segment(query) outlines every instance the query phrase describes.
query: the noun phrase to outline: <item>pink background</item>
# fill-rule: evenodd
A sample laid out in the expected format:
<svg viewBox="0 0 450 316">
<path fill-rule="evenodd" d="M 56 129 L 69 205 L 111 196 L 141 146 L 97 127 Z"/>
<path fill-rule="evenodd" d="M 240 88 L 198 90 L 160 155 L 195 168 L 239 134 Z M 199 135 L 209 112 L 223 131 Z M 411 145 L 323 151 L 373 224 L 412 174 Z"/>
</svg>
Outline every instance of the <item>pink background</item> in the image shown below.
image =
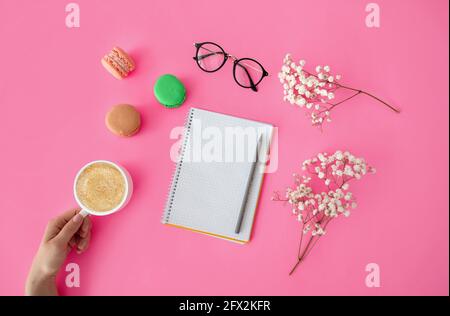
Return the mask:
<svg viewBox="0 0 450 316">
<path fill-rule="evenodd" d="M 365 6 L 369 1 L 208 1 L 125 1 L 78 0 L 81 10 L 81 28 L 71 30 L 65 26 L 65 5 L 70 1 L 44 1 L 0 0 L 1 71 L 0 82 L 0 161 L 2 168 L 0 186 L 0 295 L 21 295 L 28 269 L 48 219 L 76 205 L 71 193 L 73 177 L 83 164 L 96 159 L 111 159 L 127 167 L 135 180 L 135 193 L 126 211 L 104 218 L 95 218 L 91 248 L 83 256 L 71 255 L 69 260 L 81 266 L 81 288 L 61 290 L 63 294 L 74 295 L 449 295 L 449 267 L 448 96 L 448 1 L 375 1 L 381 6 L 381 28 L 375 29 L 365 27 Z M 169 138 L 170 129 L 182 124 L 190 105 L 272 123 L 279 127 L 279 169 L 265 179 L 251 243 L 243 246 L 162 225 L 160 220 L 173 168 L 168 152 L 174 141 Z M 379 171 L 353 187 L 360 205 L 350 218 L 332 224 L 327 235 L 291 278 L 287 275 L 295 260 L 299 228 L 288 207 L 270 200 L 273 191 L 282 190 L 292 182 L 291 174 L 299 169 L 300 162 L 320 151 L 346 149 L 367 159 Z M 332 122 L 323 133 L 311 126 L 303 111 L 282 101 L 282 89 L 276 76 L 286 52 L 307 60 L 310 67 L 327 63 L 337 72 L 344 74 L 344 83 L 373 92 L 402 109 L 402 113 L 397 115 L 370 99 L 360 96 L 335 109 Z M 238 56 L 257 58 L 271 74 L 261 85 L 258 94 L 241 88 L 233 82 L 231 63 L 215 74 L 207 74 L 199 70 L 193 60 L 193 41 L 219 42 L 226 50 Z M 109 133 L 103 123 L 105 113 L 112 105 L 123 102 L 135 104 L 143 115 L 142 131 L 131 139 L 120 139 Z M 173 73 L 183 80 L 188 90 L 187 102 L 181 108 L 171 111 L 158 105 L 152 94 L 152 84 L 162 73 Z M 102 68 L 99 58 L 115 44 L 130 52 L 137 62 L 137 70 L 125 81 L 117 81 Z M 368 288 L 365 284 L 365 266 L 372 261 L 380 265 L 381 288 Z"/>
</svg>

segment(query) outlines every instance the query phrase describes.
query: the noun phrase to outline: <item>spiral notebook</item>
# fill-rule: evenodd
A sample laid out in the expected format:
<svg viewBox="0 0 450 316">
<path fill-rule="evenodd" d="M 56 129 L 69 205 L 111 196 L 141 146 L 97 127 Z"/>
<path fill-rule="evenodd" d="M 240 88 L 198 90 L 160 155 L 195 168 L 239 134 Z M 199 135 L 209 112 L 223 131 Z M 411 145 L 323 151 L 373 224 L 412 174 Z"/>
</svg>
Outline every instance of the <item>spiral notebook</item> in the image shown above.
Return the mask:
<svg viewBox="0 0 450 316">
<path fill-rule="evenodd" d="M 186 229 L 241 243 L 249 242 L 268 153 L 273 129 L 272 125 L 208 111 L 195 108 L 191 108 L 186 121 L 180 153 L 171 184 L 167 201 L 162 218 L 162 223 Z M 246 200 L 241 227 L 239 234 L 234 232 L 244 198 Z M 245 196 L 256 150 L 259 158 L 248 189 L 247 200 Z M 262 141 L 258 144 L 259 136 Z"/>
</svg>

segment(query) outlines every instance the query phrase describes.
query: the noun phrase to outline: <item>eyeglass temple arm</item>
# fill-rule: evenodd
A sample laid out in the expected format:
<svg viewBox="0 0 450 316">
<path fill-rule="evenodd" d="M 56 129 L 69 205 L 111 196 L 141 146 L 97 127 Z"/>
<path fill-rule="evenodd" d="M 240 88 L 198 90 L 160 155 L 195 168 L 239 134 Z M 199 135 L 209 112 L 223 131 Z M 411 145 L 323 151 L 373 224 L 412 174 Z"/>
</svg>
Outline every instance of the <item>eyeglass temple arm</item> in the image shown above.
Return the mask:
<svg viewBox="0 0 450 316">
<path fill-rule="evenodd" d="M 221 55 L 225 55 L 224 54 L 223 52 L 213 52 L 211 53 L 210 53 L 202 55 L 198 55 L 194 57 L 194 59 L 199 61 L 211 56 L 219 54 Z"/>
<path fill-rule="evenodd" d="M 227 54 L 221 51 L 217 52 L 215 52 L 207 48 L 203 47 L 203 49 L 209 51 L 210 53 L 202 55 L 198 55 L 193 58 L 198 61 L 199 61 L 206 58 L 217 54 L 227 56 Z"/>
</svg>

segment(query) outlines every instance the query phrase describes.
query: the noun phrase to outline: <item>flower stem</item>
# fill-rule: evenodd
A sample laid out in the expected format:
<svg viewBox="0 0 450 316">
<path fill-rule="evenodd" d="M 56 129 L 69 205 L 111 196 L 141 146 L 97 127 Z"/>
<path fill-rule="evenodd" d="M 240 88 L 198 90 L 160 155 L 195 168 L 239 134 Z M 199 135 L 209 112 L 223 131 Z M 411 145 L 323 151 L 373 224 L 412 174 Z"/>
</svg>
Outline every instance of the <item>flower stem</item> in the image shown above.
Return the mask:
<svg viewBox="0 0 450 316">
<path fill-rule="evenodd" d="M 334 82 L 335 86 L 357 92 L 356 94 L 347 99 L 332 106 L 330 109 L 345 101 L 346 101 L 361 93 L 366 95 L 374 99 L 383 104 L 392 110 L 397 113 L 400 113 L 400 110 L 396 108 L 384 101 L 370 93 L 367 92 L 359 89 L 357 89 L 343 85 L 337 82 Z M 304 72 L 311 76 L 312 76 L 320 80 L 316 75 L 305 70 L 304 71 Z"/>
<path fill-rule="evenodd" d="M 315 237 L 311 237 L 308 241 L 308 242 L 302 254 L 300 256 L 301 244 L 300 242 L 299 253 L 299 254 L 297 262 L 292 269 L 289 274 L 290 275 L 292 275 L 293 274 L 300 263 L 305 256 L 306 251 L 307 251 L 310 246 L 313 239 L 315 239 Z M 303 235 L 303 232 L 302 233 Z"/>
<path fill-rule="evenodd" d="M 289 274 L 289 276 L 293 274 L 297 268 L 298 266 L 306 257 L 314 247 L 321 236 L 312 236 L 308 241 L 308 242 L 304 249 L 302 254 L 298 257 L 298 259 L 296 263 L 293 267 Z M 325 229 L 331 220 L 331 218 L 327 218 L 325 223 L 323 227 Z M 317 223 L 319 224 L 324 220 L 322 219 Z M 314 243 L 311 242 L 314 240 Z"/>
<path fill-rule="evenodd" d="M 300 263 L 302 261 L 299 259 L 292 269 L 289 274 L 289 276 L 292 275 Z"/>
<path fill-rule="evenodd" d="M 392 106 L 386 102 L 370 93 L 369 93 L 365 91 L 353 88 L 343 85 L 339 83 L 336 83 L 339 87 L 357 92 L 356 94 L 349 98 L 351 98 L 361 93 L 366 95 L 374 99 L 383 104 L 392 110 L 397 113 L 400 113 L 400 110 Z"/>
<path fill-rule="evenodd" d="M 362 93 L 364 92 L 362 91 L 357 91 L 356 93 L 337 103 L 331 104 L 333 103 L 328 103 L 332 106 L 326 110 L 323 111 L 331 111 L 332 109 L 340 104 L 345 102 L 353 98 Z"/>
<path fill-rule="evenodd" d="M 304 230 L 305 224 L 302 225 L 302 226 L 300 239 L 298 251 L 298 258 L 300 258 L 301 252 L 301 248 L 303 240 Z"/>
</svg>

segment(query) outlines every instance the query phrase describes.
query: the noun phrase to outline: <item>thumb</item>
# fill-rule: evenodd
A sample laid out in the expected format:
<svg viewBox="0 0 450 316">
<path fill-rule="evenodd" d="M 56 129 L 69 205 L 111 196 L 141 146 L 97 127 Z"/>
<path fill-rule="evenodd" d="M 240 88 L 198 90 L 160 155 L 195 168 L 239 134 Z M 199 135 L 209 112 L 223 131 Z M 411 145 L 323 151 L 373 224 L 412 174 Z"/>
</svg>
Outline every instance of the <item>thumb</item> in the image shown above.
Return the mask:
<svg viewBox="0 0 450 316">
<path fill-rule="evenodd" d="M 59 240 L 63 243 L 69 243 L 72 238 L 77 232 L 81 226 L 83 222 L 83 216 L 78 213 L 70 219 L 64 226 L 61 230 L 56 237 Z"/>
</svg>

